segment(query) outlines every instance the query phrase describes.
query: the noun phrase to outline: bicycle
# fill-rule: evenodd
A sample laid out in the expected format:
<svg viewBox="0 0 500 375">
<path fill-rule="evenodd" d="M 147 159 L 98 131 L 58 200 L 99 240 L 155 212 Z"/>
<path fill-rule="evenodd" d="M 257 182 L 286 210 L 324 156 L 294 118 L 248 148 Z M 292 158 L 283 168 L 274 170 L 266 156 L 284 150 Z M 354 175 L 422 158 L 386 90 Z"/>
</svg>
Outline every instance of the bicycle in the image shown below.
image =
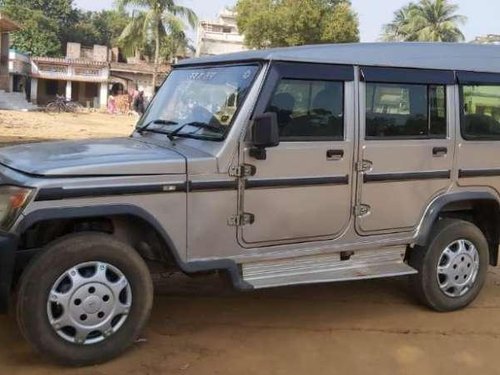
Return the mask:
<svg viewBox="0 0 500 375">
<path fill-rule="evenodd" d="M 56 95 L 56 100 L 49 103 L 46 107 L 47 112 L 55 113 L 68 112 L 73 113 L 82 111 L 84 107 L 80 103 L 67 100 L 64 96 Z"/>
</svg>

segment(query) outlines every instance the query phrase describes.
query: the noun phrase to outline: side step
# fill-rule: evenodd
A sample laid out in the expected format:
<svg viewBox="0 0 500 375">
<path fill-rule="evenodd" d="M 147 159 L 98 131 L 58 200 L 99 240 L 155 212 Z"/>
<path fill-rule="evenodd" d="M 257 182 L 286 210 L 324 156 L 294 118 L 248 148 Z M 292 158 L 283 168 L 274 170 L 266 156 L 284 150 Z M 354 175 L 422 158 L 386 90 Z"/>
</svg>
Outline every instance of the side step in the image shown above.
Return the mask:
<svg viewBox="0 0 500 375">
<path fill-rule="evenodd" d="M 405 247 L 392 247 L 383 249 L 358 251 L 351 253 L 347 252 L 323 255 L 307 256 L 242 264 L 242 275 L 244 280 L 256 289 L 281 286 L 301 284 L 319 283 L 399 276 L 418 273 L 416 270 L 404 263 Z"/>
</svg>

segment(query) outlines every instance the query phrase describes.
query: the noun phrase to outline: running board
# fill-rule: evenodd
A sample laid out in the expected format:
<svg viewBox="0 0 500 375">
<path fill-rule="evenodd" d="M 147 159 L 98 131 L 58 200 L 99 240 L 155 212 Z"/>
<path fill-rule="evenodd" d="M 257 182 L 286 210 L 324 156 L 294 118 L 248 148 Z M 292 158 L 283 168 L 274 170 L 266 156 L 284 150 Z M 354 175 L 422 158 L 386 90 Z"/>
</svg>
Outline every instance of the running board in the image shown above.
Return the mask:
<svg viewBox="0 0 500 375">
<path fill-rule="evenodd" d="M 290 285 L 320 283 L 400 276 L 418 273 L 416 270 L 404 263 L 405 247 L 392 247 L 375 250 L 367 250 L 352 252 L 345 252 L 325 255 L 307 256 L 242 264 L 242 272 L 243 280 L 257 289 Z"/>
</svg>

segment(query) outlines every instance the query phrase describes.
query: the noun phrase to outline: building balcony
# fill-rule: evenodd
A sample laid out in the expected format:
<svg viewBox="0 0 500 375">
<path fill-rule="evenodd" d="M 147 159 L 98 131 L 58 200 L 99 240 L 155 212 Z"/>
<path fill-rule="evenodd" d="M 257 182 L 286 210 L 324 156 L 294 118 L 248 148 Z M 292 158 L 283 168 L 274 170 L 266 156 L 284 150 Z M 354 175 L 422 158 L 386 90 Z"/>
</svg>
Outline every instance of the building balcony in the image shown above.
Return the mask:
<svg viewBox="0 0 500 375">
<path fill-rule="evenodd" d="M 32 67 L 32 76 L 35 78 L 72 81 L 91 82 L 104 82 L 108 81 L 109 75 L 109 66 L 107 62 L 102 62 L 83 60 L 66 59 L 56 58 L 36 57 L 32 59 L 31 69 Z"/>
</svg>

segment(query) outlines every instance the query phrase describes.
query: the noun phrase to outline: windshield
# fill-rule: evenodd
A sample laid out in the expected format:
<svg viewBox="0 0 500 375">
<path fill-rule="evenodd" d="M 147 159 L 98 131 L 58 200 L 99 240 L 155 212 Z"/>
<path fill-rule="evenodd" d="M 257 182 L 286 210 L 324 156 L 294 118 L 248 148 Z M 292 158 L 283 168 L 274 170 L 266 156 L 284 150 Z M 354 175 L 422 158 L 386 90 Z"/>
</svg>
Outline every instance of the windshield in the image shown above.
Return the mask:
<svg viewBox="0 0 500 375">
<path fill-rule="evenodd" d="M 239 66 L 211 67 L 173 70 L 138 124 L 137 128 L 139 129 L 172 133 L 178 136 L 218 140 L 223 139 L 229 128 L 237 111 L 241 105 L 259 69 L 259 65 L 241 65 Z"/>
</svg>

